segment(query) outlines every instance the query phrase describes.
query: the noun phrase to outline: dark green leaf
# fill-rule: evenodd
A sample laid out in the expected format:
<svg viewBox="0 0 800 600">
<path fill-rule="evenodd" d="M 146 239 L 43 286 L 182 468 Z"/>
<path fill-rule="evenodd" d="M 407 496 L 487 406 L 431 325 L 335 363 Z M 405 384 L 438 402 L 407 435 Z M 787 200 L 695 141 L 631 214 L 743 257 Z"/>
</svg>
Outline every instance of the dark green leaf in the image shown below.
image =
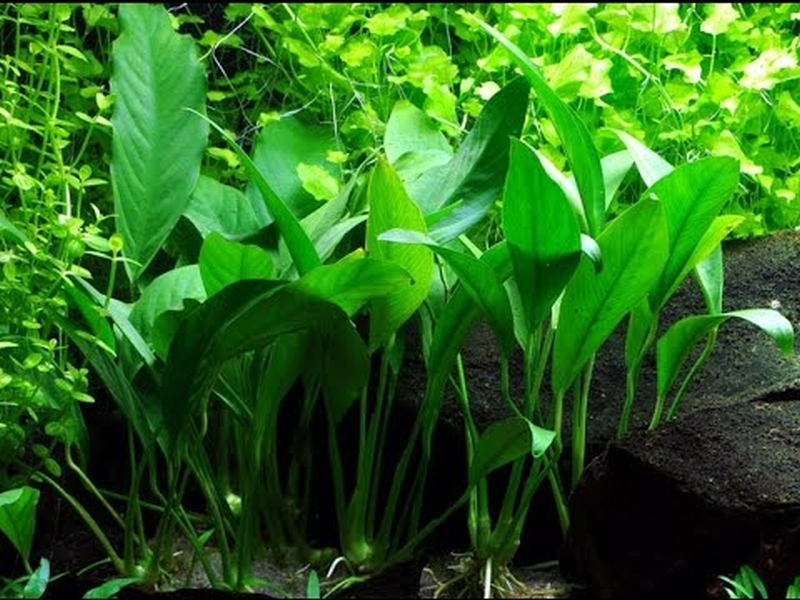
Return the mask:
<svg viewBox="0 0 800 600">
<path fill-rule="evenodd" d="M 171 27 L 166 9 L 160 5 L 124 4 L 118 9 L 122 32 L 113 45 L 113 73 L 110 84 L 115 98 L 112 120 L 113 130 L 111 172 L 117 228 L 124 240 L 123 253 L 140 264 L 124 263 L 133 281 L 154 257 L 189 204 L 191 192 L 197 181 L 208 132 L 208 125 L 182 109 L 187 107 L 201 112 L 205 110 L 205 75 L 191 38 L 177 34 Z"/>
</svg>

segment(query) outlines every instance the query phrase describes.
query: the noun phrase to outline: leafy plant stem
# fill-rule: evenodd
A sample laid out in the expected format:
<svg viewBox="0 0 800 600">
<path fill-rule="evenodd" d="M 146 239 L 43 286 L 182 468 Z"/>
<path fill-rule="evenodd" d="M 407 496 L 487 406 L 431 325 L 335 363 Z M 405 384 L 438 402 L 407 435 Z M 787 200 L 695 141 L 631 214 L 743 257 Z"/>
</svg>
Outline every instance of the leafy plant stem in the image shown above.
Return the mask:
<svg viewBox="0 0 800 600">
<path fill-rule="evenodd" d="M 71 452 L 71 444 L 65 445 L 65 459 L 68 466 L 78 477 L 86 489 L 99 501 L 121 528 L 125 528 L 124 521 L 108 502 L 85 473 L 73 460 Z"/>
<path fill-rule="evenodd" d="M 626 394 L 620 419 L 618 426 L 617 437 L 622 438 L 627 434 L 629 427 L 630 417 L 636 394 L 636 390 L 640 376 L 642 364 L 647 353 L 654 343 L 658 327 L 658 313 L 654 313 L 646 337 L 639 350 L 635 359 L 626 373 Z"/>
<path fill-rule="evenodd" d="M 697 373 L 709 358 L 713 350 L 716 343 L 717 333 L 717 328 L 713 328 L 710 332 L 703 350 L 698 358 L 692 366 L 681 385 L 673 401 L 667 414 L 667 419 L 673 419 L 676 415 L 682 400 L 689 385 Z"/>
</svg>

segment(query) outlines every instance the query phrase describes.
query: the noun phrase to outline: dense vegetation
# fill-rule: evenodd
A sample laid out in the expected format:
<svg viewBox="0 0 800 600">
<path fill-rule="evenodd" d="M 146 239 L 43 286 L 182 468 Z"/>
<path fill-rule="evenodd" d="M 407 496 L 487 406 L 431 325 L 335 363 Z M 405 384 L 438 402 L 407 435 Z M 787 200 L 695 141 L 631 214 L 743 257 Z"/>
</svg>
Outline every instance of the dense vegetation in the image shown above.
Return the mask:
<svg viewBox="0 0 800 600">
<path fill-rule="evenodd" d="M 718 328 L 729 318 L 746 318 L 791 352 L 792 327 L 773 310 L 722 312 L 720 241 L 729 236 L 749 237 L 800 225 L 800 4 L 287 4 L 133 5 L 9 3 L 0 8 L 3 84 L 0 88 L 0 485 L 0 529 L 11 541 L 29 575 L 37 501 L 43 487 L 65 498 L 99 539 L 123 583 L 163 584 L 176 532 L 189 539 L 213 584 L 236 589 L 253 585 L 249 562 L 267 547 L 278 554 L 290 546 L 320 567 L 342 555 L 355 578 L 411 557 L 434 527 L 460 505 L 469 505 L 473 557 L 458 585 L 506 575 L 532 495 L 544 484 L 555 494 L 564 530 L 570 522 L 563 497 L 581 476 L 593 357 L 620 323 L 628 329 L 628 390 L 618 433 L 625 435 L 643 358 L 658 352 L 659 396 L 651 427 L 674 415 L 695 369 L 683 369 L 691 347 L 704 341 L 710 353 Z M 479 432 L 470 418 L 469 397 L 458 353 L 472 322 L 487 318 L 503 351 L 504 383 L 513 346 L 526 353 L 526 397 L 512 399 L 506 384 L 498 395 L 516 415 Z M 294 452 L 286 469 L 277 433 L 279 404 L 300 388 L 299 433 L 319 414 L 327 425 L 332 491 L 340 534 L 339 548 L 313 548 L 308 535 L 309 483 L 319 472 Z M 429 524 L 420 521 L 426 468 L 411 474 L 409 461 L 427 460 L 442 397 L 452 380 L 464 414 L 470 487 L 452 508 Z M 428 371 L 426 399 L 397 472 L 381 464 L 408 327 L 420 329 Z M 127 489 L 100 491 L 92 478 L 95 397 L 113 401 L 127 427 Z M 682 281 L 694 272 L 705 294 L 707 314 L 687 319 L 656 340 L 658 314 Z M 126 541 L 119 549 L 64 482 L 67 474 L 101 505 Z M 351 410 L 361 414 L 356 464 L 344 464 L 336 429 Z M 500 467 L 512 473 L 497 523 L 492 523 L 485 478 Z M 181 501 L 190 482 L 204 494 L 206 515 L 190 515 Z M 565 447 L 573 454 L 569 482 L 551 468 Z M 158 533 L 145 531 L 144 510 L 160 506 Z M 207 542 L 223 556 L 217 573 L 202 551 Z M 562 436 L 561 414 L 571 407 L 578 424 Z M 556 396 L 548 414 L 538 400 L 545 385 Z M 381 479 L 393 481 L 386 507 L 378 499 Z M 569 315 L 569 327 L 557 328 L 560 313 Z M 626 232 L 646 230 L 653 235 L 634 239 Z"/>
</svg>

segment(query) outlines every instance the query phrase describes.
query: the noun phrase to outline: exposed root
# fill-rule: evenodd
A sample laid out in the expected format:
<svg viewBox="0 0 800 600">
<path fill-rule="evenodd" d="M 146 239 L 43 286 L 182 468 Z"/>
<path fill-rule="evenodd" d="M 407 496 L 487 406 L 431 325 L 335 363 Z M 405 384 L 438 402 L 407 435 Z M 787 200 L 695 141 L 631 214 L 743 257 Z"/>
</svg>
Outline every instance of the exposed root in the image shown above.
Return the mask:
<svg viewBox="0 0 800 600">
<path fill-rule="evenodd" d="M 518 580 L 511 572 L 507 565 L 495 566 L 489 561 L 477 560 L 472 553 L 454 554 L 459 560 L 448 568 L 456 573 L 453 577 L 439 584 L 434 592 L 434 598 L 446 597 L 461 598 L 467 597 L 476 598 L 511 598 L 528 597 L 530 592 L 525 584 Z"/>
</svg>

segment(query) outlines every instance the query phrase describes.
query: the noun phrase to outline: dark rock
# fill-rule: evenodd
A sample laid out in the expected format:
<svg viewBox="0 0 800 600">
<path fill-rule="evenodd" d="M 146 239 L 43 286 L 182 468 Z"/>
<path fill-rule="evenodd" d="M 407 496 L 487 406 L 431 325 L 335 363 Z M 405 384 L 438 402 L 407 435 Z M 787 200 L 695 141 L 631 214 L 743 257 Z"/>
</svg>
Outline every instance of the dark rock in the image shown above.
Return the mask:
<svg viewBox="0 0 800 600">
<path fill-rule="evenodd" d="M 657 431 L 634 433 L 622 441 L 611 442 L 605 452 L 590 464 L 570 500 L 571 529 L 562 552 L 562 571 L 568 579 L 586 583 L 591 596 L 622 597 L 702 595 L 706 586 L 722 573 L 737 571 L 741 564 L 762 565 L 761 575 L 773 593 L 782 594 L 800 567 L 800 475 L 800 401 L 757 401 L 699 410 L 662 425 Z M 764 550 L 780 548 L 784 550 L 765 558 Z"/>
</svg>

